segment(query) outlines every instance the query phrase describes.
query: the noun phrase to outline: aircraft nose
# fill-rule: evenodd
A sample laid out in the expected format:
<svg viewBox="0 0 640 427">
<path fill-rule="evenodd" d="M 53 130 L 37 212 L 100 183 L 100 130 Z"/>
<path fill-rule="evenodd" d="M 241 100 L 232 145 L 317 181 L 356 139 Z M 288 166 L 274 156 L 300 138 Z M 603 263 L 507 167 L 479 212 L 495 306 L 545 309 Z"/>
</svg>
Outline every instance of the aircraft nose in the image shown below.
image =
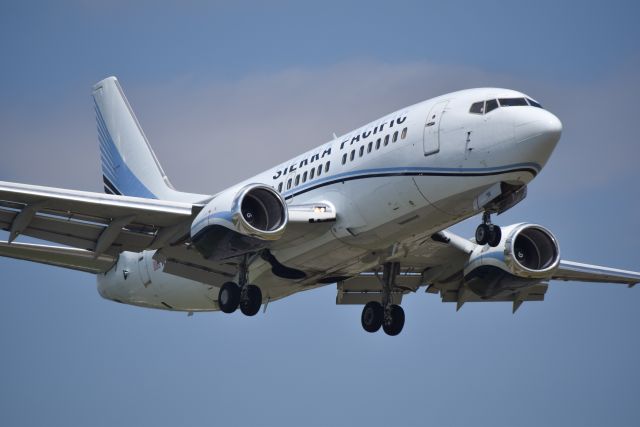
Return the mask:
<svg viewBox="0 0 640 427">
<path fill-rule="evenodd" d="M 537 110 L 534 112 L 529 112 L 528 116 L 515 125 L 516 142 L 523 142 L 531 140 L 536 140 L 554 146 L 560 138 L 563 129 L 561 121 L 553 114 L 545 110 Z"/>
</svg>

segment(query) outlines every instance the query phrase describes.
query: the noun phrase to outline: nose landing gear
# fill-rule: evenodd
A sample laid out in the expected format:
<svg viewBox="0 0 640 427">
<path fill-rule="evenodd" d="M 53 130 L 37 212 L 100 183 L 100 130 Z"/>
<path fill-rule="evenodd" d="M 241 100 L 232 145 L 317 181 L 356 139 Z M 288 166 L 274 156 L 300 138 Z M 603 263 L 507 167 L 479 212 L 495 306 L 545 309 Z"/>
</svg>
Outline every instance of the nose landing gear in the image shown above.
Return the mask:
<svg viewBox="0 0 640 427">
<path fill-rule="evenodd" d="M 232 282 L 227 282 L 220 288 L 218 296 L 218 303 L 220 310 L 226 313 L 233 313 L 239 306 L 242 313 L 248 316 L 254 316 L 259 310 L 262 303 L 262 292 L 258 286 L 251 284 L 247 284 L 248 279 L 247 275 L 248 269 L 248 255 L 243 255 L 239 268 L 239 284 Z"/>
<path fill-rule="evenodd" d="M 391 293 L 395 285 L 395 279 L 400 271 L 400 264 L 388 262 L 383 265 L 383 276 L 382 280 L 383 284 L 382 303 L 375 301 L 371 301 L 364 306 L 361 317 L 361 323 L 364 330 L 371 333 L 377 332 L 382 327 L 386 334 L 392 336 L 398 335 L 402 331 L 405 320 L 404 310 L 398 305 L 392 303 Z"/>
<path fill-rule="evenodd" d="M 475 233 L 475 239 L 477 244 L 482 245 L 488 244 L 492 247 L 497 247 L 501 240 L 502 235 L 500 227 L 491 223 L 490 214 L 489 212 L 485 211 L 483 215 L 483 223 L 478 226 Z"/>
</svg>

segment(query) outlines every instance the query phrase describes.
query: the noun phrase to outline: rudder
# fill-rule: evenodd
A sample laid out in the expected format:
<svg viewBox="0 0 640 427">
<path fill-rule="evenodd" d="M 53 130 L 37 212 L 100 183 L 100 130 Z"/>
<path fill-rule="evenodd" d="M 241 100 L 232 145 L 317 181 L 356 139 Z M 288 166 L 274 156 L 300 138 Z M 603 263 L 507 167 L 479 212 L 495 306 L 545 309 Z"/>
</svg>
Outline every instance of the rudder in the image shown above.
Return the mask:
<svg viewBox="0 0 640 427">
<path fill-rule="evenodd" d="M 178 201 L 195 201 L 207 196 L 178 192 L 171 185 L 148 141 L 116 77 L 108 77 L 94 85 L 92 93 L 96 115 L 99 140 L 104 189 L 105 193 L 120 195 Z"/>
</svg>

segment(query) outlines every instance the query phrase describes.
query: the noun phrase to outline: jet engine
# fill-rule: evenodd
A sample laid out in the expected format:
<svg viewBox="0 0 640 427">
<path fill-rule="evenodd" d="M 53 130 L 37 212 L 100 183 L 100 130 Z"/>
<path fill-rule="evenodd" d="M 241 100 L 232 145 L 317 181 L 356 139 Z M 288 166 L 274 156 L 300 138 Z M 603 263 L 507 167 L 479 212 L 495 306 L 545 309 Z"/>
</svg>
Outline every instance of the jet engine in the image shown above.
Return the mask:
<svg viewBox="0 0 640 427">
<path fill-rule="evenodd" d="M 191 239 L 196 249 L 207 259 L 218 260 L 229 258 L 255 251 L 264 248 L 271 241 L 278 240 L 283 234 L 288 221 L 287 205 L 281 195 L 270 187 L 262 184 L 250 184 L 239 189 L 233 188 L 216 195 L 202 210 L 194 220 L 191 227 Z"/>
<path fill-rule="evenodd" d="M 502 239 L 498 247 L 482 246 L 477 246 L 471 254 L 468 262 L 464 270 L 464 280 L 468 287 L 475 293 L 483 298 L 490 298 L 504 292 L 512 293 L 521 288 L 537 284 L 549 280 L 560 264 L 560 250 L 556 239 L 550 231 L 539 225 L 522 223 L 502 228 Z"/>
</svg>

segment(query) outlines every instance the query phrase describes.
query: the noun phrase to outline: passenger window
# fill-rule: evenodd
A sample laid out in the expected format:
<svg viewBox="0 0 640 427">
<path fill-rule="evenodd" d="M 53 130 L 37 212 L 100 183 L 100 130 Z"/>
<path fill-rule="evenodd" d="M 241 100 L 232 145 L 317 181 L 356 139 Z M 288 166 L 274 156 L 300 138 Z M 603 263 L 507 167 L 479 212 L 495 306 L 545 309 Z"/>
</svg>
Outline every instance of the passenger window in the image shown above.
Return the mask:
<svg viewBox="0 0 640 427">
<path fill-rule="evenodd" d="M 364 153 L 364 146 L 361 146 L 359 150 L 359 157 L 362 157 Z"/>
<path fill-rule="evenodd" d="M 300 175 L 297 175 L 295 179 L 295 186 L 298 186 L 300 182 Z"/>
<path fill-rule="evenodd" d="M 370 153 L 372 151 L 373 141 L 369 142 L 369 143 L 367 147 L 367 153 Z"/>
<path fill-rule="evenodd" d="M 319 177 L 321 175 L 322 171 L 322 165 L 321 165 L 317 167 L 317 176 Z"/>
<path fill-rule="evenodd" d="M 329 171 L 330 165 L 330 161 L 328 161 L 327 163 L 326 161 L 325 168 L 325 173 Z"/>
<path fill-rule="evenodd" d="M 289 178 L 287 184 L 287 190 L 290 189 L 291 189 L 292 184 L 292 180 L 293 179 Z"/>
<path fill-rule="evenodd" d="M 350 160 L 353 161 L 355 157 L 355 150 L 352 150 L 350 154 Z"/>
<path fill-rule="evenodd" d="M 302 183 L 305 183 L 307 179 L 308 174 L 307 171 L 305 171 L 302 178 Z"/>
<path fill-rule="evenodd" d="M 494 99 L 486 101 L 485 113 L 489 113 L 489 112 L 494 110 L 494 109 L 498 108 L 498 102 Z"/>
<path fill-rule="evenodd" d="M 312 180 L 314 177 L 315 172 L 315 168 L 310 169 L 309 180 Z"/>
<path fill-rule="evenodd" d="M 347 153 L 344 153 L 342 157 L 342 163 L 343 165 L 346 164 L 347 158 Z"/>
<path fill-rule="evenodd" d="M 401 139 L 405 139 L 407 134 L 407 130 L 409 130 L 405 127 L 402 131 L 401 135 Z"/>
<path fill-rule="evenodd" d="M 375 148 L 377 151 L 380 147 L 381 143 L 381 139 L 379 137 L 376 141 L 376 145 Z"/>
<path fill-rule="evenodd" d="M 484 112 L 484 101 L 480 102 L 473 103 L 469 111 L 470 113 L 479 114 L 483 114 Z"/>
<path fill-rule="evenodd" d="M 396 131 L 395 133 L 394 131 L 392 142 L 395 143 L 397 141 L 398 137 L 398 131 Z"/>
<path fill-rule="evenodd" d="M 283 183 L 281 181 L 278 185 L 278 192 L 282 192 L 283 187 Z"/>
<path fill-rule="evenodd" d="M 389 142 L 389 135 L 386 135 L 384 139 L 384 144 L 382 145 L 387 146 Z"/>
</svg>

